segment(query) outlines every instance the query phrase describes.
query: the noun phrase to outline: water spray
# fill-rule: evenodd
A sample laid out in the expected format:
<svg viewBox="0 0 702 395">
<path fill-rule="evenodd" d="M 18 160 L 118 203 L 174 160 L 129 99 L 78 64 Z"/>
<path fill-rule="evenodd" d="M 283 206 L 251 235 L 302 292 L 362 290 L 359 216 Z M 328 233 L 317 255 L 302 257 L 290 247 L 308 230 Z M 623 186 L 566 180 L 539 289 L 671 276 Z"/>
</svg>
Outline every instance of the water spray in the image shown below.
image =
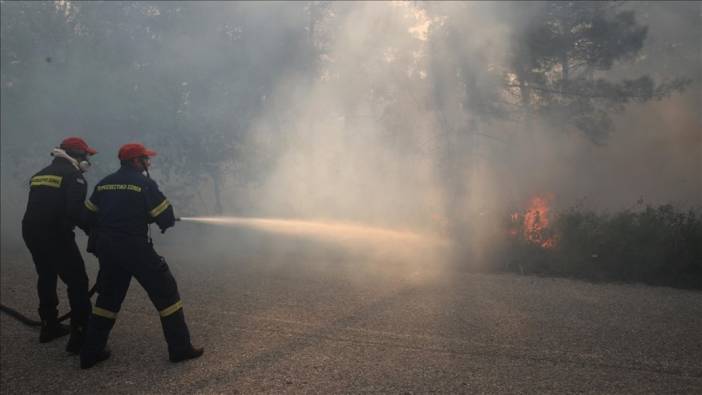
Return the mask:
<svg viewBox="0 0 702 395">
<path fill-rule="evenodd" d="M 243 227 L 274 233 L 278 233 L 290 235 L 299 235 L 340 240 L 355 240 L 378 241 L 408 243 L 426 245 L 440 245 L 446 242 L 438 238 L 406 230 L 394 229 L 357 224 L 327 221 L 298 220 L 290 219 L 244 217 L 177 217 L 176 221 L 194 222 L 217 225 Z"/>
</svg>

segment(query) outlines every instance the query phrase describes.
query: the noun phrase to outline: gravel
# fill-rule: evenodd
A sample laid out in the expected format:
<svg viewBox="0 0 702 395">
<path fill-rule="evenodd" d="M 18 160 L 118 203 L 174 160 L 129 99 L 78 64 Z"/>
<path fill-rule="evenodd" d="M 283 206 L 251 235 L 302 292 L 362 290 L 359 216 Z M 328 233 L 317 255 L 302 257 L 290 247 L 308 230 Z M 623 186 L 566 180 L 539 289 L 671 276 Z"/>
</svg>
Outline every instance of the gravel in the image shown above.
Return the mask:
<svg viewBox="0 0 702 395">
<path fill-rule="evenodd" d="M 38 330 L 24 326 L 4 314 L 0 317 L 0 393 L 348 393 L 369 392 L 392 393 L 702 393 L 702 292 L 638 285 L 597 284 L 561 279 L 467 273 L 433 264 L 380 260 L 369 255 L 277 249 L 264 242 L 230 255 L 223 246 L 203 253 L 166 244 L 160 250 L 166 256 L 179 284 L 194 343 L 207 348 L 203 358 L 180 364 L 169 364 L 158 316 L 141 287 L 134 280 L 110 339 L 113 358 L 88 371 L 78 369 L 78 359 L 63 352 L 64 339 L 43 345 L 38 343 Z M 3 254 L 1 284 L 2 303 L 36 317 L 35 275 L 28 253 Z M 95 279 L 95 259 L 87 258 L 91 276 Z M 61 289 L 62 308 L 65 312 L 65 291 Z"/>
</svg>

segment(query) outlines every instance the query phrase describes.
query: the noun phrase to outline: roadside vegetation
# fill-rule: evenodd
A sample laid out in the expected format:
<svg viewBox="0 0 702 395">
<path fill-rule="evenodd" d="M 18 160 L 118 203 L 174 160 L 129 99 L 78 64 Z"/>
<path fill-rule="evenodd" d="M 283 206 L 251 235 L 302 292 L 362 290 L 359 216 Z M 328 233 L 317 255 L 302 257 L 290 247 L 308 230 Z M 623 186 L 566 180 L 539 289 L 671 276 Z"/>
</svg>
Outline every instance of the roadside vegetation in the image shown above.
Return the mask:
<svg viewBox="0 0 702 395">
<path fill-rule="evenodd" d="M 525 215 L 509 217 L 504 238 L 495 251 L 495 256 L 505 270 L 528 274 L 569 277 L 598 281 L 635 282 L 684 288 L 702 289 L 702 212 L 701 208 L 681 209 L 669 204 L 656 207 L 647 206 L 611 213 L 601 212 L 580 208 L 572 208 L 554 215 L 549 226 L 538 230 L 525 228 Z"/>
</svg>

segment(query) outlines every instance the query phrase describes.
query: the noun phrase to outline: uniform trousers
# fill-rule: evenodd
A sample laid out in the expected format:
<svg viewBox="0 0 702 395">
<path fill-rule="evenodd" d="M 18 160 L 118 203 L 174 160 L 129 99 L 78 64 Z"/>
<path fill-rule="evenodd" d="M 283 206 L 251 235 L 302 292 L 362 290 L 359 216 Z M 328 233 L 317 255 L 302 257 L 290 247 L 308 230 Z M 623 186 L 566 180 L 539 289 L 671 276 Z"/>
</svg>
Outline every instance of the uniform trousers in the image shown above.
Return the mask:
<svg viewBox="0 0 702 395">
<path fill-rule="evenodd" d="M 115 323 L 117 316 L 133 276 L 143 287 L 160 316 L 163 332 L 170 354 L 181 352 L 191 348 L 190 335 L 186 323 L 176 281 L 172 274 L 166 261 L 154 249 L 152 243 L 145 238 L 117 234 L 97 233 L 95 242 L 96 250 L 100 265 L 97 291 L 98 295 L 90 320 L 86 337 L 82 352 L 87 356 L 96 355 L 105 347 L 111 330 Z"/>
<path fill-rule="evenodd" d="M 71 310 L 71 325 L 86 325 L 91 309 L 91 303 L 88 294 L 89 283 L 83 259 L 75 241 L 75 236 L 72 230 L 56 231 L 42 224 L 23 223 L 22 228 L 23 239 L 32 256 L 38 276 L 37 287 L 39 299 L 39 315 L 42 321 L 51 323 L 56 321 L 58 313 L 57 278 L 61 279 L 67 286 L 68 297 Z"/>
</svg>

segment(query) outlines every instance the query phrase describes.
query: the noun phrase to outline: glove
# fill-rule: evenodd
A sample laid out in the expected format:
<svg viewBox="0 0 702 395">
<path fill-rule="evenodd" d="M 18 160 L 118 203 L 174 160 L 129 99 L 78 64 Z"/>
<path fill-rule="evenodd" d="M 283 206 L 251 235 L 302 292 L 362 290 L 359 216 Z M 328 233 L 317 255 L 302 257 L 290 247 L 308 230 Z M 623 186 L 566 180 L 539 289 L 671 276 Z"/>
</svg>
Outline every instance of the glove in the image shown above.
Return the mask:
<svg viewBox="0 0 702 395">
<path fill-rule="evenodd" d="M 160 227 L 161 233 L 162 234 L 163 234 L 167 231 L 166 230 L 175 225 L 175 221 L 174 221 L 170 223 L 165 225 L 162 227 Z"/>
</svg>

